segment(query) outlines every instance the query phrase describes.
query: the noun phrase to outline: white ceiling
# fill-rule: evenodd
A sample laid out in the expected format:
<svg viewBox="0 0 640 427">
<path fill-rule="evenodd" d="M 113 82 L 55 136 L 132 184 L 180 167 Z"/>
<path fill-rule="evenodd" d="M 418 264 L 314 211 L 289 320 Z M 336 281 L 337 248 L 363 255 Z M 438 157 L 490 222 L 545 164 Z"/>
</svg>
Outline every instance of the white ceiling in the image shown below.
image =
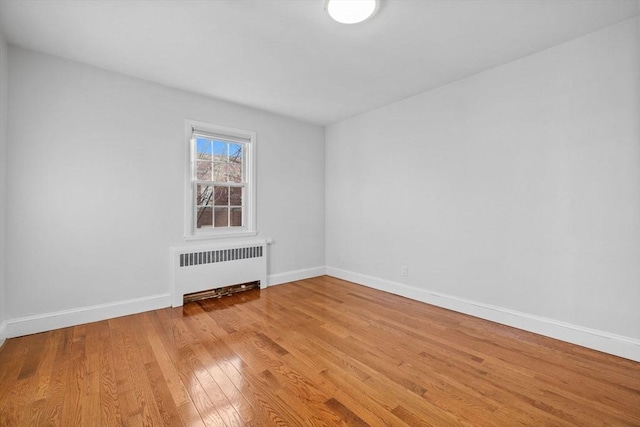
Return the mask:
<svg viewBox="0 0 640 427">
<path fill-rule="evenodd" d="M 469 76 L 542 50 L 633 17 L 640 15 L 640 0 L 384 0 L 373 19 L 357 26 L 334 23 L 324 12 L 324 0 L 300 0 L 120 1 L 0 0 L 0 28 L 8 43 L 74 60 L 181 89 L 277 113 L 320 125 L 329 124 Z"/>
</svg>

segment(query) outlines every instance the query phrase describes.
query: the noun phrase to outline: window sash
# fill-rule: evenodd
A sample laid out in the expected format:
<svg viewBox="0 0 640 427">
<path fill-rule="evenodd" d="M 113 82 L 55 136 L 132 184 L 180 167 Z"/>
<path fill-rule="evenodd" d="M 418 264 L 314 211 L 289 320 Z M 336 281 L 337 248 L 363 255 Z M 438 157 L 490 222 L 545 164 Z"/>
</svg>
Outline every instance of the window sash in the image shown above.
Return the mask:
<svg viewBox="0 0 640 427">
<path fill-rule="evenodd" d="M 231 162 L 226 162 L 216 161 L 214 157 L 210 159 L 202 159 L 197 157 L 198 154 L 196 148 L 198 137 L 202 137 L 202 135 L 193 135 L 190 142 L 191 146 L 191 171 L 190 173 L 192 181 L 198 180 L 197 173 L 198 172 L 197 167 L 198 162 L 203 163 L 211 163 L 212 165 L 219 164 L 231 164 Z M 250 148 L 249 143 L 236 141 L 231 141 L 220 138 L 215 138 L 216 141 L 226 142 L 234 144 L 242 144 L 242 160 L 240 164 L 241 168 L 240 174 L 241 178 L 240 183 L 247 184 L 248 182 L 248 173 L 249 173 L 247 165 L 250 155 L 248 152 Z M 230 183 L 239 184 L 237 182 L 231 181 L 227 181 Z"/>
</svg>

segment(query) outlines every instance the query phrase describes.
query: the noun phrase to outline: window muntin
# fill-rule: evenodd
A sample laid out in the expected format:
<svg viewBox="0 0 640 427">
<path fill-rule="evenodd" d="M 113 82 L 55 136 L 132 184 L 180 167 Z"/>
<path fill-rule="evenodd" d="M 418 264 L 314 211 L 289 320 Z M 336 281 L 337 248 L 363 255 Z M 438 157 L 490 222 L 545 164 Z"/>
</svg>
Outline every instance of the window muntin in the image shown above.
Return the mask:
<svg viewBox="0 0 640 427">
<path fill-rule="evenodd" d="M 190 122 L 190 195 L 188 214 L 190 218 L 188 229 L 188 236 L 212 237 L 239 234 L 255 234 L 255 169 L 255 133 L 199 123 Z"/>
</svg>

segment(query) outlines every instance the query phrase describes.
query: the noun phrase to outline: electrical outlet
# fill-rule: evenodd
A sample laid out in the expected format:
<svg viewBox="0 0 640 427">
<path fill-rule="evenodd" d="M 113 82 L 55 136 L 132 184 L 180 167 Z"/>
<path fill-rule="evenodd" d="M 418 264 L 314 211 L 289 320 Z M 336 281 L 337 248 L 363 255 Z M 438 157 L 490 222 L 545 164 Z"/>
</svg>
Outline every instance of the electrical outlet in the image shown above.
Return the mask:
<svg viewBox="0 0 640 427">
<path fill-rule="evenodd" d="M 408 266 L 401 266 L 401 276 L 404 277 L 408 277 L 409 273 L 408 268 Z"/>
</svg>

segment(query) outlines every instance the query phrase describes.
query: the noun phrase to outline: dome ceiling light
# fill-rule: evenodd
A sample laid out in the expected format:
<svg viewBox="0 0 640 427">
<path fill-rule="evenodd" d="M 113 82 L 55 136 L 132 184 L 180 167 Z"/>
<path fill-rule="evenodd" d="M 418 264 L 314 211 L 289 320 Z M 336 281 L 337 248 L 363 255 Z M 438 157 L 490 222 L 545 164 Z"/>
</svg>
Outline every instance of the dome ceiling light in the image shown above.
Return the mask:
<svg viewBox="0 0 640 427">
<path fill-rule="evenodd" d="M 326 9 L 331 18 L 340 23 L 347 24 L 353 24 L 362 22 L 372 17 L 378 9 L 378 0 L 326 0 Z"/>
</svg>

